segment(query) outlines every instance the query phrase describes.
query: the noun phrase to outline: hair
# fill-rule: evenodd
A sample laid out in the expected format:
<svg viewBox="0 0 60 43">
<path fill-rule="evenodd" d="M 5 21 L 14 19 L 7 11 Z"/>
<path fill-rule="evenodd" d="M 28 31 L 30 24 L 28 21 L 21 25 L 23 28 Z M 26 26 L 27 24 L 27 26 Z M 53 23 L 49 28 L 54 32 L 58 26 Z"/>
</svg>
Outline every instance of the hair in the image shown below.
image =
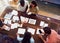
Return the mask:
<svg viewBox="0 0 60 43">
<path fill-rule="evenodd" d="M 24 0 L 20 0 L 21 7 L 22 6 L 26 5 L 25 4 L 25 1 Z"/>
<path fill-rule="evenodd" d="M 51 33 L 51 28 L 49 27 L 44 27 L 43 29 L 45 33 L 45 34 L 50 35 Z"/>
<path fill-rule="evenodd" d="M 24 37 L 22 41 L 22 43 L 30 43 L 31 33 L 27 32 L 25 32 Z"/>
<path fill-rule="evenodd" d="M 4 25 L 1 19 L 0 21 L 0 27 L 2 27 Z"/>
</svg>

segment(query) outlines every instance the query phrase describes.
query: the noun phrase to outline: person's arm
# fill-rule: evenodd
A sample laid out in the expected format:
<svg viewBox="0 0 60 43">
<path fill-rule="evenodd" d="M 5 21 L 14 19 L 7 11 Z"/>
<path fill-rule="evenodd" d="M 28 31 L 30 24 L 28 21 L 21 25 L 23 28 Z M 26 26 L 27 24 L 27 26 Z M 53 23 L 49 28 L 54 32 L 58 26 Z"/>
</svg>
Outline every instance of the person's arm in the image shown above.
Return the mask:
<svg viewBox="0 0 60 43">
<path fill-rule="evenodd" d="M 37 7 L 37 15 L 39 12 L 39 7 L 37 5 L 36 9 Z"/>
<path fill-rule="evenodd" d="M 46 42 L 44 39 L 40 34 L 39 37 L 40 38 L 42 39 L 44 43 Z"/>
<path fill-rule="evenodd" d="M 28 5 L 27 4 L 25 11 L 26 13 L 28 9 Z"/>
</svg>

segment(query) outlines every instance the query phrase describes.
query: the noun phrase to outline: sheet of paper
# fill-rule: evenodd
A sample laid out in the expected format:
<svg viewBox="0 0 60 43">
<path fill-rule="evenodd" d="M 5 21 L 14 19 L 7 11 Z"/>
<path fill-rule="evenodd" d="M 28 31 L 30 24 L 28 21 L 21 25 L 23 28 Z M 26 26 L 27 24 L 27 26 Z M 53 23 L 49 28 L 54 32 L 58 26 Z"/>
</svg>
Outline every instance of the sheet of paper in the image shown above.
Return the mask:
<svg viewBox="0 0 60 43">
<path fill-rule="evenodd" d="M 19 17 L 17 16 L 13 16 L 13 22 L 18 21 L 19 21 Z"/>
<path fill-rule="evenodd" d="M 30 18 L 25 18 L 25 22 L 27 23 L 29 19 Z"/>
<path fill-rule="evenodd" d="M 8 31 L 10 30 L 10 27 L 6 26 L 5 27 L 4 29 Z"/>
<path fill-rule="evenodd" d="M 29 29 L 27 31 L 31 33 L 33 36 L 35 33 L 35 29 L 31 28 L 27 28 Z"/>
<path fill-rule="evenodd" d="M 48 27 L 48 23 L 46 23 L 45 22 L 44 27 Z"/>
<path fill-rule="evenodd" d="M 28 15 L 31 15 L 32 13 L 33 12 L 29 12 Z"/>
<path fill-rule="evenodd" d="M 20 34 L 24 34 L 26 31 L 26 29 L 20 28 L 19 28 L 17 33 Z"/>
<path fill-rule="evenodd" d="M 40 34 L 39 29 L 40 31 L 39 27 L 36 32 L 36 34 Z"/>
<path fill-rule="evenodd" d="M 11 14 L 7 14 L 3 17 L 6 19 L 11 19 L 12 17 L 12 15 Z"/>
<path fill-rule="evenodd" d="M 23 22 L 27 23 L 29 19 L 30 18 L 28 18 L 21 16 L 20 15 L 21 22 Z"/>
<path fill-rule="evenodd" d="M 14 10 L 10 13 L 13 15 L 18 15 L 18 11 Z"/>
<path fill-rule="evenodd" d="M 11 29 L 19 28 L 18 27 L 18 23 L 13 23 L 15 24 L 11 24 Z"/>
<path fill-rule="evenodd" d="M 4 22 L 6 24 L 11 24 L 11 20 L 7 19 L 5 19 Z"/>
<path fill-rule="evenodd" d="M 28 23 L 36 25 L 34 24 L 36 24 L 36 20 L 34 19 L 29 19 L 29 22 Z"/>
<path fill-rule="evenodd" d="M 43 27 L 45 22 L 43 21 L 41 21 L 40 23 L 40 27 L 41 25 Z"/>
<path fill-rule="evenodd" d="M 21 16 L 20 15 L 21 22 L 24 22 L 25 21 L 25 17 Z"/>
</svg>

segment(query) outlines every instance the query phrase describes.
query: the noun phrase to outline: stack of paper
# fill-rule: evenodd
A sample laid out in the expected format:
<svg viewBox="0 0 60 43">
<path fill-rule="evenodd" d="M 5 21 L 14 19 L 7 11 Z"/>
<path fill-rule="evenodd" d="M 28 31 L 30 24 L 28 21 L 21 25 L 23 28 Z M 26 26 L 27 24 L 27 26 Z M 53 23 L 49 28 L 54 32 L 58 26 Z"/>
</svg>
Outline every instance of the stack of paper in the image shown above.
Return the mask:
<svg viewBox="0 0 60 43">
<path fill-rule="evenodd" d="M 20 34 L 24 34 L 26 30 L 27 29 L 19 28 L 17 33 Z"/>
<path fill-rule="evenodd" d="M 30 18 L 28 23 L 36 25 L 34 24 L 36 24 L 36 20 L 32 19 L 31 20 Z"/>
<path fill-rule="evenodd" d="M 10 13 L 13 15 L 18 15 L 18 11 L 14 10 Z"/>
<path fill-rule="evenodd" d="M 41 21 L 40 24 L 41 27 L 43 27 L 45 22 L 43 21 Z"/>
<path fill-rule="evenodd" d="M 11 20 L 7 19 L 5 19 L 4 22 L 6 24 L 11 24 Z"/>
<path fill-rule="evenodd" d="M 29 29 L 27 31 L 31 33 L 33 36 L 35 33 L 35 29 L 31 28 L 27 28 Z"/>
<path fill-rule="evenodd" d="M 13 20 L 12 18 L 13 22 L 18 21 L 19 21 L 19 17 L 17 16 L 13 16 Z"/>
</svg>

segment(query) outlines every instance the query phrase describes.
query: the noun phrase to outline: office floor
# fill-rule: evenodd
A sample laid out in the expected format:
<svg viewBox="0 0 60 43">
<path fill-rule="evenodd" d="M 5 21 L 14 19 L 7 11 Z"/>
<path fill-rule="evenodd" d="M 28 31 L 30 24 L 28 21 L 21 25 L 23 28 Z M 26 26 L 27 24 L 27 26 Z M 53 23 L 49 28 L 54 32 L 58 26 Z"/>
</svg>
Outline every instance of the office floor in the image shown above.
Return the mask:
<svg viewBox="0 0 60 43">
<path fill-rule="evenodd" d="M 59 17 L 60 19 L 60 5 L 57 5 L 49 3 L 48 4 L 44 2 L 42 2 L 38 0 L 36 0 L 36 1 L 38 5 L 40 10 L 39 13 L 40 15 L 47 16 L 53 18 L 60 20 Z"/>
<path fill-rule="evenodd" d="M 59 17 L 60 19 L 60 6 L 58 5 L 47 3 L 49 4 L 45 4 L 45 2 L 41 2 L 38 0 L 36 0 L 37 3 L 40 9 L 39 14 L 45 16 L 53 18 L 60 20 Z M 1 7 L 0 8 L 1 8 L 0 11 L 3 12 L 1 11 L 5 8 Z M 30 1 L 31 0 L 29 0 L 29 1 Z M 1 0 L 1 2 L 2 2 L 2 1 Z M 1 13 L 0 12 L 0 14 L 1 14 Z"/>
</svg>

